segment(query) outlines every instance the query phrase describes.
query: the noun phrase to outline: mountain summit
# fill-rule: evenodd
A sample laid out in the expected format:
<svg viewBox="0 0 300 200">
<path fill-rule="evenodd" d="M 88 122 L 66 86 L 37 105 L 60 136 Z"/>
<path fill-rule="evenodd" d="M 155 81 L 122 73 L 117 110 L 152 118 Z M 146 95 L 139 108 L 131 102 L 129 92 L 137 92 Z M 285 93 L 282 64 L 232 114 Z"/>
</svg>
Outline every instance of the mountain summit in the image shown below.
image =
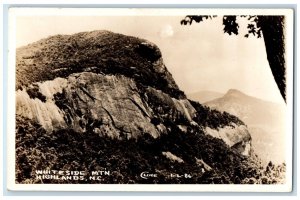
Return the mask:
<svg viewBox="0 0 300 200">
<path fill-rule="evenodd" d="M 253 166 L 247 163 L 251 150 L 251 137 L 245 124 L 235 116 L 215 111 L 187 99 L 184 93 L 180 90 L 164 64 L 160 51 L 157 46 L 146 40 L 105 31 L 94 31 L 68 35 L 56 35 L 17 49 L 16 116 L 17 120 L 16 137 L 16 181 L 20 183 L 36 182 L 41 183 L 65 183 L 65 181 L 52 179 L 40 180 L 34 179 L 35 169 L 76 170 L 81 171 L 110 170 L 112 176 L 102 177 L 101 183 L 241 183 Z M 146 171 L 156 174 L 157 179 L 143 179 L 138 175 Z M 189 172 L 189 179 L 175 179 L 169 174 L 184 174 Z M 99 183 L 99 180 L 90 179 L 89 183 Z M 77 180 L 76 183 L 86 183 L 85 180 Z"/>
<path fill-rule="evenodd" d="M 230 96 L 239 97 L 246 97 L 247 95 L 236 89 L 229 89 L 225 95 L 225 96 L 230 97 Z"/>
<path fill-rule="evenodd" d="M 94 31 L 90 32 L 83 32 L 72 35 L 58 35 L 43 39 L 32 44 L 17 49 L 17 57 L 16 86 L 18 90 L 23 86 L 27 86 L 35 82 L 40 82 L 54 79 L 58 77 L 65 78 L 72 74 L 77 73 L 86 72 L 99 73 L 115 75 L 122 75 L 132 79 L 137 82 L 154 87 L 174 97 L 185 97 L 183 93 L 179 89 L 168 70 L 166 68 L 162 60 L 161 53 L 157 46 L 145 40 L 113 33 L 108 31 Z"/>
</svg>

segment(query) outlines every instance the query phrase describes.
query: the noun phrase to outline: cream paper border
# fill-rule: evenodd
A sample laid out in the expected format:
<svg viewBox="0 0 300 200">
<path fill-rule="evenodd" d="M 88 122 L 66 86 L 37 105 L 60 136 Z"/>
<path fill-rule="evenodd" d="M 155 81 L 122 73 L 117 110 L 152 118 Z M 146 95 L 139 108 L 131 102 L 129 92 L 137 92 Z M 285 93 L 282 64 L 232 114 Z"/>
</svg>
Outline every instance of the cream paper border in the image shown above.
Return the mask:
<svg viewBox="0 0 300 200">
<path fill-rule="evenodd" d="M 153 191 L 192 192 L 292 192 L 292 175 L 293 139 L 293 51 L 293 38 L 294 34 L 293 25 L 294 22 L 292 9 L 188 9 L 186 8 L 182 9 L 138 8 L 9 8 L 8 41 L 8 64 L 7 103 L 7 183 L 7 189 L 15 191 Z M 286 47 L 287 83 L 287 111 L 286 150 L 286 183 L 279 185 L 251 185 L 237 184 L 233 185 L 229 184 L 216 185 L 210 184 L 135 184 L 131 185 L 123 184 L 16 184 L 15 181 L 15 91 L 16 35 L 16 18 L 24 16 L 117 16 L 164 16 L 193 15 L 198 15 L 281 15 L 285 15 L 286 19 Z"/>
</svg>

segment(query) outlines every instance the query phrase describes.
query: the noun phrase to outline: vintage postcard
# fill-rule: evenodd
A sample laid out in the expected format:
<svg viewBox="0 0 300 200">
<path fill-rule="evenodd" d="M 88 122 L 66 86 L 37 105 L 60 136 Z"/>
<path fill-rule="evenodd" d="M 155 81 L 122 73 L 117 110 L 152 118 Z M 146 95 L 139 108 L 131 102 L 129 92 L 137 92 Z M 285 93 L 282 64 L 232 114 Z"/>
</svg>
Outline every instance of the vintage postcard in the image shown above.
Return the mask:
<svg viewBox="0 0 300 200">
<path fill-rule="evenodd" d="M 185 191 L 278 192 L 288 192 L 292 191 L 293 116 L 293 9 L 173 9 L 59 8 L 11 8 L 9 12 L 8 107 L 8 144 L 8 190 L 29 191 Z"/>
</svg>

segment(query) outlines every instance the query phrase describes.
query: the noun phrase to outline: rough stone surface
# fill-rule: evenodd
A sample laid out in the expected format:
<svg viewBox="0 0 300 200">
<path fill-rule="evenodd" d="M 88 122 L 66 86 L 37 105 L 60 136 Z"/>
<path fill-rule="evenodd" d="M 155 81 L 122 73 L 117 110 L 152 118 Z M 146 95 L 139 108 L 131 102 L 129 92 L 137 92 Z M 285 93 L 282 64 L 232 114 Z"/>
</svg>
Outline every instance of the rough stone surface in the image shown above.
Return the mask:
<svg viewBox="0 0 300 200">
<path fill-rule="evenodd" d="M 171 134 L 169 127 L 170 122 L 175 123 L 180 131 L 184 134 L 188 134 L 192 130 L 198 132 L 204 131 L 208 134 L 223 140 L 229 146 L 235 148 L 244 155 L 248 155 L 248 150 L 251 145 L 251 139 L 246 127 L 233 123 L 213 129 L 199 124 L 198 111 L 179 89 L 163 62 L 159 49 L 153 44 L 147 41 L 108 32 L 101 32 L 82 33 L 69 36 L 57 36 L 42 40 L 31 45 L 18 49 L 17 54 L 17 69 L 16 114 L 39 123 L 48 133 L 63 128 L 72 129 L 83 134 L 88 131 L 100 135 L 105 135 L 118 139 L 138 138 L 147 133 L 155 139 L 162 134 Z M 48 69 L 48 74 L 42 70 Z M 222 117 L 221 112 L 217 115 Z M 209 114 L 210 110 L 205 110 Z"/>
</svg>

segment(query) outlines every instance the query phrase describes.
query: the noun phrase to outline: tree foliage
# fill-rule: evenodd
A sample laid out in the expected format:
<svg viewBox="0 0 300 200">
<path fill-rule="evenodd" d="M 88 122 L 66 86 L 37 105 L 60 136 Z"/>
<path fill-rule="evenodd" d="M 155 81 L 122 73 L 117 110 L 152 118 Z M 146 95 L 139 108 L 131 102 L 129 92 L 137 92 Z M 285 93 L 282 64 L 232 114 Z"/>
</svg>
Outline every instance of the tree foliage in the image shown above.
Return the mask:
<svg viewBox="0 0 300 200">
<path fill-rule="evenodd" d="M 16 183 L 66 183 L 97 184 L 101 183 L 112 184 L 131 184 L 135 183 L 144 184 L 156 183 L 163 184 L 251 184 L 259 183 L 264 184 L 274 184 L 284 182 L 285 165 L 277 166 L 270 164 L 266 167 L 261 166 L 257 157 L 246 157 L 225 145 L 223 141 L 204 134 L 202 131 L 189 130 L 186 134 L 172 121 L 165 122 L 168 124 L 169 133 L 162 135 L 156 139 L 146 133 L 142 137 L 120 140 L 97 134 L 92 131 L 93 127 L 83 133 L 78 133 L 71 129 L 56 130 L 51 133 L 46 133 L 42 127 L 31 121 L 18 116 L 17 118 L 18 126 L 16 132 Z M 108 176 L 104 176 L 99 180 L 69 180 L 47 179 L 36 179 L 36 170 L 58 170 L 85 171 L 89 176 L 91 171 L 110 170 L 111 174 Z M 183 160 L 183 163 L 173 161 L 164 156 L 162 152 L 170 152 Z M 140 173 L 145 171 L 157 174 L 157 178 L 144 179 L 140 177 Z M 202 164 L 197 161 L 201 159 L 212 169 L 208 170 Z M 170 174 L 187 175 L 191 177 L 171 177 Z"/>
</svg>

